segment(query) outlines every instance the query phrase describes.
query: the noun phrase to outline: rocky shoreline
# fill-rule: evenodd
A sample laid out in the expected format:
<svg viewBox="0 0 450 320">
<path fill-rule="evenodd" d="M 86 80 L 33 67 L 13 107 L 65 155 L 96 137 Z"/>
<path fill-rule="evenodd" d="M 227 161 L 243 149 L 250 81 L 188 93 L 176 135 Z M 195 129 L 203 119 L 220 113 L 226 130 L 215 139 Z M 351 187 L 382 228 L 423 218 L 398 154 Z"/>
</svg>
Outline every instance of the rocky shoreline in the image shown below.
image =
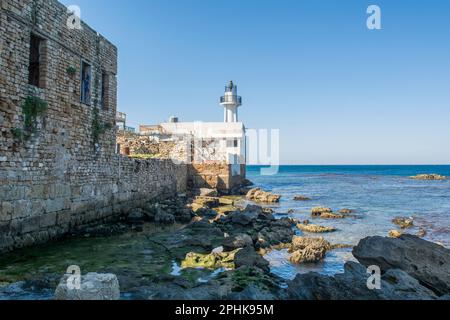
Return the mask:
<svg viewBox="0 0 450 320">
<path fill-rule="evenodd" d="M 156 204 L 152 203 L 126 214 L 121 222 L 112 226 L 97 226 L 74 236 L 88 238 L 95 242 L 97 237 L 108 238 L 121 236 L 139 246 L 149 260 L 148 264 L 157 269 L 142 272 L 142 265 L 117 267 L 113 264 L 100 270 L 89 270 L 103 274 L 89 274 L 84 281 L 99 288 L 100 296 L 89 292 L 85 295 L 73 295 L 65 286 L 64 278 L 55 273 L 33 274 L 19 282 L 1 284 L 2 279 L 0 267 L 0 299 L 20 297 L 21 289 L 24 296 L 28 292 L 58 292 L 47 298 L 68 299 L 78 298 L 117 299 L 120 285 L 121 299 L 179 299 L 200 300 L 233 299 L 254 300 L 301 299 L 324 300 L 357 299 L 448 299 L 450 294 L 450 250 L 412 235 L 403 234 L 396 238 L 369 237 L 362 240 L 353 250 L 353 255 L 360 262 L 347 262 L 344 274 L 329 276 L 316 273 L 300 274 L 292 281 L 287 281 L 271 273 L 269 263 L 263 256 L 272 250 L 287 249 L 290 254 L 289 260 L 296 264 L 321 262 L 329 252 L 346 245 L 333 244 L 320 237 L 307 235 L 336 231 L 331 227 L 326 227 L 306 221 L 301 222 L 286 217 L 276 220 L 272 210 L 245 201 L 271 203 L 279 201 L 280 197 L 256 188 L 247 191 L 246 200 L 241 196 L 219 196 L 215 190 L 198 190 L 194 193 Z M 344 209 L 335 214 L 330 208 L 312 208 L 311 219 L 345 219 L 353 216 L 353 210 Z M 367 285 L 369 277 L 368 266 L 378 266 L 382 272 L 380 289 L 370 290 Z M 399 218 L 393 222 L 406 229 L 414 222 Z M 304 236 L 296 236 L 296 229 L 304 231 Z M 105 276 L 108 271 L 113 275 Z"/>
</svg>

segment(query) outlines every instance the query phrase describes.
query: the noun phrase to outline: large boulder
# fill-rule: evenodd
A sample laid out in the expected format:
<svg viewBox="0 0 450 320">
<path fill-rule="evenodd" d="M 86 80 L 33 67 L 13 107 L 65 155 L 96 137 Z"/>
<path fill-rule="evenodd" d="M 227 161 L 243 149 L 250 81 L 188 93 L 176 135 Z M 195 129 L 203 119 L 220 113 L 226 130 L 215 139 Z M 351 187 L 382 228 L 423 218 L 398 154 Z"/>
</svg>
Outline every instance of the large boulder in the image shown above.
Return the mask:
<svg viewBox="0 0 450 320">
<path fill-rule="evenodd" d="M 68 281 L 71 275 L 64 275 L 55 291 L 55 300 L 119 300 L 120 296 L 120 291 L 118 279 L 114 274 L 108 274 L 88 273 L 88 274 L 81 276 L 81 280 L 79 288 L 74 288 L 73 284 Z"/>
<path fill-rule="evenodd" d="M 293 280 L 288 283 L 288 287 L 283 298 L 294 300 L 424 300 L 437 299 L 432 291 L 420 285 L 420 283 L 402 270 L 392 269 L 381 277 L 380 282 L 380 289 L 369 289 L 368 282 L 370 275 L 365 267 L 360 264 L 353 262 L 348 262 L 345 266 L 345 272 L 332 277 L 315 273 L 300 274 Z"/>
<path fill-rule="evenodd" d="M 432 290 L 439 295 L 444 295 L 450 293 L 450 250 L 434 243 L 429 242 L 412 235 L 405 234 L 396 239 L 377 237 L 369 237 L 362 240 L 353 250 L 353 254 L 361 264 L 368 266 L 375 265 L 380 267 L 382 272 L 386 272 L 390 269 L 401 269 L 417 280 L 424 286 Z"/>
</svg>

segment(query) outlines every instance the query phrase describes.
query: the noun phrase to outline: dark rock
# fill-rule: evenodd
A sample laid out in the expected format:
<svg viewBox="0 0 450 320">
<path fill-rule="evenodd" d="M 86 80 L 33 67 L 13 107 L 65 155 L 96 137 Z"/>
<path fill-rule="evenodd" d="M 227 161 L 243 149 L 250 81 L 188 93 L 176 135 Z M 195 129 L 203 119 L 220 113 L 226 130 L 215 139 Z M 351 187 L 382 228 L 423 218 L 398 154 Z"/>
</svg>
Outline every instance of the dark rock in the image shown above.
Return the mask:
<svg viewBox="0 0 450 320">
<path fill-rule="evenodd" d="M 244 180 L 243 178 L 241 184 L 244 188 L 245 187 L 253 186 L 254 184 L 253 182 L 248 179 L 244 178 Z"/>
<path fill-rule="evenodd" d="M 277 297 L 271 292 L 267 290 L 265 290 L 259 287 L 255 284 L 250 284 L 243 290 L 239 292 L 232 292 L 229 296 L 228 298 L 232 300 L 245 301 L 270 301 L 277 300 Z"/>
<path fill-rule="evenodd" d="M 232 223 L 237 224 L 244 226 L 250 225 L 252 223 L 258 218 L 259 213 L 255 211 L 245 211 L 241 212 L 235 212 L 229 215 L 228 217 L 230 217 L 232 222 Z"/>
<path fill-rule="evenodd" d="M 415 279 L 405 272 L 399 269 L 389 269 L 382 277 L 382 287 L 384 299 L 391 299 L 414 300 L 423 300 L 436 299 L 437 297 L 434 292 L 423 286 Z M 383 290 L 383 286 L 387 287 Z"/>
<path fill-rule="evenodd" d="M 200 247 L 206 250 L 207 251 L 211 251 L 212 249 L 212 243 L 210 239 L 206 237 L 200 235 L 196 236 L 190 237 L 182 241 L 181 246 L 186 247 Z"/>
<path fill-rule="evenodd" d="M 143 210 L 137 209 L 133 210 L 127 215 L 127 222 L 131 224 L 142 224 L 144 221 L 144 215 L 142 211 Z"/>
<path fill-rule="evenodd" d="M 370 275 L 365 267 L 360 264 L 353 262 L 348 262 L 345 266 L 345 270 L 344 274 L 339 274 L 333 277 L 312 273 L 298 275 L 294 280 L 288 283 L 288 287 L 285 298 L 299 300 L 416 300 L 435 299 L 436 297 L 431 291 L 420 285 L 418 281 L 411 277 L 406 273 L 400 270 L 391 270 L 381 278 L 380 289 L 369 289 L 367 285 Z"/>
<path fill-rule="evenodd" d="M 216 217 L 218 213 L 214 210 L 206 207 L 202 207 L 202 208 L 197 209 L 195 213 L 199 216 L 208 218 L 212 219 Z"/>
<path fill-rule="evenodd" d="M 180 223 L 189 223 L 194 215 L 191 209 L 187 208 L 183 208 L 178 210 L 175 215 L 175 220 Z"/>
<path fill-rule="evenodd" d="M 269 262 L 262 257 L 255 251 L 253 247 L 249 246 L 238 251 L 235 255 L 234 259 L 235 267 L 238 268 L 244 266 L 253 267 L 253 266 L 257 267 L 266 272 L 270 272 Z"/>
<path fill-rule="evenodd" d="M 417 280 L 424 286 L 432 290 L 439 295 L 449 294 L 450 290 L 450 250 L 438 245 L 424 240 L 412 235 L 403 235 L 396 239 L 377 237 L 369 237 L 362 240 L 353 250 L 353 254 L 364 266 L 376 265 L 380 267 L 382 272 L 386 272 L 390 269 L 401 269 Z"/>
<path fill-rule="evenodd" d="M 249 204 L 250 205 L 247 205 L 243 211 L 246 212 L 255 212 L 259 214 L 261 214 L 263 213 L 263 209 L 262 207 L 257 205 L 253 205 Z"/>
<path fill-rule="evenodd" d="M 248 246 L 251 247 L 253 246 L 253 241 L 251 237 L 249 235 L 245 234 L 239 234 L 237 235 L 225 238 L 223 243 L 223 247 L 225 251 L 232 251 L 239 248 L 243 248 Z"/>
<path fill-rule="evenodd" d="M 293 200 L 296 201 L 310 201 L 311 199 L 307 197 L 303 196 L 295 196 Z"/>
<path fill-rule="evenodd" d="M 166 212 L 160 207 L 157 208 L 157 213 L 155 216 L 155 223 L 159 224 L 170 225 L 175 223 L 175 219 L 174 215 Z"/>
</svg>

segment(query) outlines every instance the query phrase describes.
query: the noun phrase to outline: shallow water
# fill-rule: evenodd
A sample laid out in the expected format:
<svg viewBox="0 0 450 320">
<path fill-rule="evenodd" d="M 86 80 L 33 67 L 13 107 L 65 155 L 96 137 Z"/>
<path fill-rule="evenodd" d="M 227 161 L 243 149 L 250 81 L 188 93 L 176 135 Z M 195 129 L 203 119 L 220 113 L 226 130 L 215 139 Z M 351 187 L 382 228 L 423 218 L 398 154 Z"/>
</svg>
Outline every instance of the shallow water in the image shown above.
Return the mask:
<svg viewBox="0 0 450 320">
<path fill-rule="evenodd" d="M 280 217 L 285 216 L 289 209 L 294 209 L 295 213 L 287 215 L 300 220 L 311 219 L 311 208 L 317 206 L 331 207 L 335 211 L 345 208 L 356 210 L 357 217 L 338 220 L 316 220 L 312 223 L 338 228 L 337 232 L 322 235 L 332 243 L 356 245 L 362 238 L 375 235 L 386 236 L 390 230 L 399 228 L 391 223 L 393 218 L 399 216 L 414 217 L 416 226 L 406 232 L 416 234 L 423 227 L 428 233 L 425 239 L 450 247 L 450 180 L 442 181 L 416 181 L 408 177 L 424 173 L 434 173 L 450 176 L 450 166 L 281 166 L 278 174 L 271 176 L 261 176 L 259 167 L 248 167 L 247 177 L 258 186 L 283 196 L 279 205 L 272 206 Z M 287 251 L 274 251 L 266 256 L 270 263 L 274 273 L 288 279 L 292 279 L 298 273 L 314 271 L 326 274 L 342 273 L 344 263 L 353 259 L 350 248 L 329 252 L 323 264 L 309 266 L 305 265 L 297 266 L 289 263 Z M 312 201 L 292 201 L 297 194 L 312 198 Z"/>
<path fill-rule="evenodd" d="M 417 181 L 409 179 L 409 176 L 421 173 L 436 173 L 450 176 L 450 166 L 432 167 L 301 167 L 289 166 L 280 168 L 280 174 L 273 176 L 260 176 L 258 167 L 248 167 L 248 177 L 257 185 L 284 196 L 279 205 L 273 206 L 279 217 L 285 216 L 290 208 L 296 212 L 288 215 L 300 220 L 309 219 L 311 208 L 315 206 L 327 206 L 336 210 L 348 208 L 357 210 L 357 217 L 340 220 L 322 220 L 314 222 L 323 225 L 331 225 L 338 228 L 338 232 L 324 235 L 331 243 L 356 245 L 361 238 L 372 235 L 386 236 L 389 231 L 396 228 L 391 221 L 395 216 L 414 216 L 416 227 L 408 231 L 415 234 L 421 226 L 428 231 L 427 240 L 440 242 L 450 248 L 450 181 Z M 21 286 L 22 281 L 48 275 L 56 275 L 57 282 L 69 265 L 80 265 L 83 274 L 89 272 L 111 272 L 120 276 L 122 299 L 133 299 L 134 295 L 127 292 L 127 288 L 142 285 L 142 281 L 153 281 L 163 275 L 183 276 L 197 282 L 207 281 L 223 271 L 207 272 L 199 270 L 192 270 L 187 273 L 179 268 L 179 263 L 161 244 L 177 237 L 174 233 L 181 227 L 176 225 L 167 229 L 147 224 L 143 233 L 129 232 L 118 236 L 103 238 L 77 238 L 18 251 L 0 257 L 0 299 L 16 300 L 53 299 L 53 290 L 25 287 Z M 342 272 L 344 263 L 354 259 L 350 249 L 339 249 L 328 253 L 323 263 L 294 265 L 289 262 L 288 253 L 284 250 L 270 252 L 266 257 L 271 265 L 272 272 L 286 279 L 292 279 L 297 274 L 313 271 L 330 275 Z M 301 202 L 292 201 L 297 194 L 311 197 L 313 201 Z M 2 282 L 12 284 L 2 289 Z M 186 252 L 180 252 L 183 257 Z"/>
</svg>

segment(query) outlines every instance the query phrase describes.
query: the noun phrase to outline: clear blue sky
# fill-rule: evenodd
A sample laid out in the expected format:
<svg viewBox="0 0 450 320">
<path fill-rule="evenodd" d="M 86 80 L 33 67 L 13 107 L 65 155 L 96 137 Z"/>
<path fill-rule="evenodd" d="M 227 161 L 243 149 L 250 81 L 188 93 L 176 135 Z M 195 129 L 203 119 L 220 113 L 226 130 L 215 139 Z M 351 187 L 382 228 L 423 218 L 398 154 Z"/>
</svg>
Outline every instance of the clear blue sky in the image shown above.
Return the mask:
<svg viewBox="0 0 450 320">
<path fill-rule="evenodd" d="M 172 114 L 185 121 L 222 121 L 223 111 L 217 102 L 226 82 L 233 79 L 238 85 L 245 102 L 240 111 L 240 119 L 250 128 L 279 128 L 281 138 L 281 163 L 287 164 L 450 164 L 450 1 L 438 0 L 431 1 L 299 0 L 131 0 L 63 0 L 64 5 L 77 4 L 81 9 L 82 19 L 117 45 L 119 52 L 119 110 L 126 112 L 133 127 L 141 123 L 152 124 L 166 120 Z M 366 28 L 366 9 L 371 3 L 381 6 L 383 31 L 371 31 Z"/>
</svg>

